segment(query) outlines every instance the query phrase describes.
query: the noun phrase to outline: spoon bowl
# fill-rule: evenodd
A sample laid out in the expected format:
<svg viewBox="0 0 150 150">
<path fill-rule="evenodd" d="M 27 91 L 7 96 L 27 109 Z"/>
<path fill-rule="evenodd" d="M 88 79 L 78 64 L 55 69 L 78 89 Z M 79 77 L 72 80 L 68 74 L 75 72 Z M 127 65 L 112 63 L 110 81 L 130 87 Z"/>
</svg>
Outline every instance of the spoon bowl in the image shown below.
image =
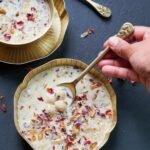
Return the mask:
<svg viewBox="0 0 150 150">
<path fill-rule="evenodd" d="M 57 86 L 60 86 L 65 87 L 69 89 L 71 91 L 73 100 L 75 99 L 76 95 L 76 89 L 75 85 L 77 85 L 73 83 L 75 82 L 69 82 L 67 83 L 62 83 Z"/>
</svg>

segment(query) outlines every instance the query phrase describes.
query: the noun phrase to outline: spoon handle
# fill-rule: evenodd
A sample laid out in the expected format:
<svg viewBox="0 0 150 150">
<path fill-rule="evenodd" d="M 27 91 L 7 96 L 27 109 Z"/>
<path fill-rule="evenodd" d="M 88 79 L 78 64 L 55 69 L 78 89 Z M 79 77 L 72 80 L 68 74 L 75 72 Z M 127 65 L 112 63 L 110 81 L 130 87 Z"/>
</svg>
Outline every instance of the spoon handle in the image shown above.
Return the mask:
<svg viewBox="0 0 150 150">
<path fill-rule="evenodd" d="M 107 18 L 111 16 L 112 13 L 110 9 L 107 7 L 97 3 L 92 0 L 84 0 L 89 4 L 102 16 Z"/>
<path fill-rule="evenodd" d="M 80 76 L 73 81 L 75 84 L 82 79 L 85 75 L 86 74 L 90 71 L 93 67 L 94 66 L 101 60 L 110 49 L 108 46 L 107 48 L 106 48 L 100 52 L 98 56 L 92 61 L 94 62 L 90 62 L 92 63 L 82 72 Z M 124 23 L 117 34 L 115 35 L 120 38 L 125 39 L 131 35 L 133 34 L 134 30 L 134 28 L 132 24 L 130 23 Z"/>
</svg>

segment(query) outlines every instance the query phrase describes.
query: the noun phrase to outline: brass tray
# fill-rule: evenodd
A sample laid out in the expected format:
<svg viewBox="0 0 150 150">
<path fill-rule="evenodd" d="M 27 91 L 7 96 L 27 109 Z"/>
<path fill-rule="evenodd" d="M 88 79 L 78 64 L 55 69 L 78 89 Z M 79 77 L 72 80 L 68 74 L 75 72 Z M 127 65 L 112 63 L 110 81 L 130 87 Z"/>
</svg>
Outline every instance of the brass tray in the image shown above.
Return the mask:
<svg viewBox="0 0 150 150">
<path fill-rule="evenodd" d="M 23 64 L 31 62 L 37 60 L 42 59 L 48 56 L 54 52 L 60 45 L 62 42 L 68 25 L 69 19 L 68 15 L 65 8 L 64 0 L 54 0 L 55 9 L 53 21 L 52 26 L 48 32 L 40 39 L 30 44 L 22 46 L 16 47 L 9 47 L 2 44 L 0 46 L 0 62 L 2 62 L 10 64 Z"/>
<path fill-rule="evenodd" d="M 17 105 L 18 107 L 18 101 L 21 93 L 27 86 L 30 80 L 36 75 L 52 67 L 56 66 L 65 65 L 69 65 L 78 67 L 82 69 L 83 69 L 88 65 L 80 61 L 71 59 L 57 59 L 52 61 L 51 61 L 35 69 L 28 73 L 26 77 L 24 79 L 21 85 L 17 88 L 14 98 L 14 120 L 16 128 L 19 134 L 25 139 L 21 134 L 21 133 L 18 122 L 18 110 Z M 111 132 L 114 128 L 116 124 L 117 120 L 116 105 L 116 96 L 114 91 L 110 84 L 103 74 L 94 69 L 92 69 L 90 73 L 99 78 L 104 85 L 108 91 L 110 95 L 112 104 L 113 112 L 113 119 L 111 127 L 109 131 L 105 133 L 105 138 L 102 143 L 102 144 L 95 148 L 95 150 L 97 150 L 101 148 L 108 140 Z M 27 142 L 32 148 L 32 145 L 27 141 Z"/>
</svg>

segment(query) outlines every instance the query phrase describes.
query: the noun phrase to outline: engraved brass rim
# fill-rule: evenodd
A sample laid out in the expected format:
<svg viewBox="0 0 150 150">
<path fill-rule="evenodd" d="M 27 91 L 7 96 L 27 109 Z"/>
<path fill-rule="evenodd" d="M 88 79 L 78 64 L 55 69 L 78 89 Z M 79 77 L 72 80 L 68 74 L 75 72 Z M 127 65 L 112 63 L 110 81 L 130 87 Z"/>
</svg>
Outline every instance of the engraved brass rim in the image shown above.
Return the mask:
<svg viewBox="0 0 150 150">
<path fill-rule="evenodd" d="M 52 25 L 49 31 L 43 37 L 36 41 L 32 43 L 26 45 L 14 47 L 4 46 L 4 44 L 0 44 L 0 62 L 6 63 L 9 64 L 19 65 L 24 64 L 42 59 L 47 57 L 57 50 L 57 49 L 61 44 L 64 38 L 68 25 L 69 21 L 69 17 L 65 8 L 65 5 L 64 0 L 53 0 L 54 2 L 54 16 Z"/>
<path fill-rule="evenodd" d="M 31 144 L 22 136 L 18 122 L 18 108 L 17 110 L 18 102 L 19 98 L 21 93 L 27 86 L 29 82 L 33 77 L 42 72 L 55 66 L 68 65 L 79 67 L 79 68 L 84 69 L 87 67 L 87 64 L 84 63 L 78 60 L 70 59 L 55 59 L 41 66 L 34 69 L 28 73 L 21 84 L 20 84 L 15 93 L 14 100 L 14 120 L 15 126 L 18 132 L 25 141 L 33 148 Z M 112 104 L 113 112 L 113 119 L 112 124 L 110 130 L 106 132 L 105 137 L 102 143 L 95 148 L 95 150 L 97 150 L 104 146 L 104 144 L 108 141 L 110 134 L 116 125 L 117 121 L 117 117 L 116 102 L 116 95 L 112 87 L 108 81 L 103 74 L 94 69 L 93 68 L 90 72 L 90 73 L 99 78 L 106 88 L 110 95 Z"/>
<path fill-rule="evenodd" d="M 11 47 L 17 46 L 26 45 L 34 42 L 38 40 L 44 36 L 48 31 L 51 27 L 53 21 L 54 15 L 54 4 L 53 0 L 48 0 L 49 5 L 50 9 L 50 15 L 51 13 L 50 17 L 50 21 L 48 29 L 43 33 L 34 39 L 30 40 L 32 41 L 16 44 L 18 43 L 13 43 L 15 44 L 6 42 L 3 41 L 0 41 L 0 43 L 4 45 L 5 46 L 13 46 Z"/>
</svg>

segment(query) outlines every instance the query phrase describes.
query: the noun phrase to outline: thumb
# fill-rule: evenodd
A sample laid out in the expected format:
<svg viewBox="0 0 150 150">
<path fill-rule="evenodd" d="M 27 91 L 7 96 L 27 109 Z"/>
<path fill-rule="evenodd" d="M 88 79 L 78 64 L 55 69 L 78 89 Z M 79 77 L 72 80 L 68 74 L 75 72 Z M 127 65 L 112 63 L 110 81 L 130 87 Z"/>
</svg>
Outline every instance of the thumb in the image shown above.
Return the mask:
<svg viewBox="0 0 150 150">
<path fill-rule="evenodd" d="M 127 42 L 124 40 L 123 40 L 120 38 L 113 36 L 115 37 L 111 37 L 107 40 L 109 41 L 106 41 L 105 46 L 107 46 L 111 48 L 111 50 L 119 56 L 123 58 L 128 60 L 133 53 L 134 51 L 132 45 Z"/>
</svg>

